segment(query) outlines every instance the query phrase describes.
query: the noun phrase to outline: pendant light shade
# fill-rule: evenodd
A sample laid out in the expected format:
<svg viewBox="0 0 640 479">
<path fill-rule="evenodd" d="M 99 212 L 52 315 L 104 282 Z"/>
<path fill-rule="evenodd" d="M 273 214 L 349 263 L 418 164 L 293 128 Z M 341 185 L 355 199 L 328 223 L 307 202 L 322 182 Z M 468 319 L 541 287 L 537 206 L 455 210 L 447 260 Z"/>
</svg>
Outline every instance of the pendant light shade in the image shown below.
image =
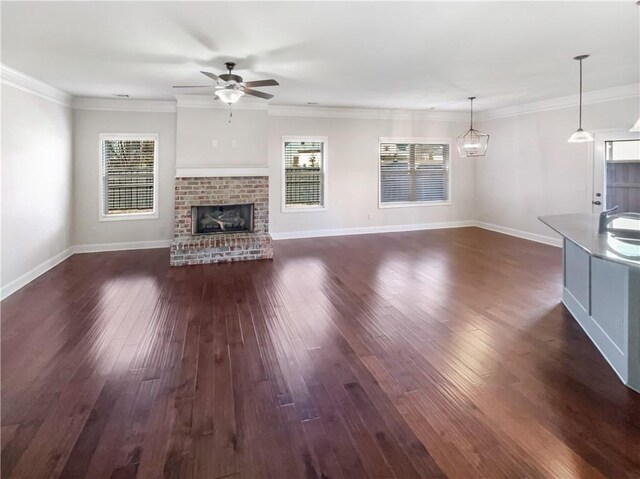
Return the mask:
<svg viewBox="0 0 640 479">
<path fill-rule="evenodd" d="M 470 128 L 467 132 L 456 139 L 460 157 L 470 157 L 485 156 L 488 145 L 489 135 L 481 132 L 473 128 L 473 100 L 477 97 L 469 97 L 471 104 L 471 117 Z"/>
<path fill-rule="evenodd" d="M 583 78 L 582 67 L 582 61 L 590 56 L 588 55 L 580 55 L 573 58 L 579 62 L 580 68 L 580 88 L 579 111 L 579 126 L 577 131 L 572 134 L 568 141 L 573 143 L 592 142 L 594 137 L 589 132 L 582 129 L 582 92 L 583 88 L 582 83 Z"/>
<path fill-rule="evenodd" d="M 568 142 L 578 143 L 585 142 L 589 142 L 593 141 L 593 137 L 591 133 L 590 132 L 579 129 L 571 135 L 571 136 L 568 140 Z"/>
<path fill-rule="evenodd" d="M 640 132 L 640 117 L 637 122 L 635 124 L 629 131 L 632 132 Z"/>
</svg>

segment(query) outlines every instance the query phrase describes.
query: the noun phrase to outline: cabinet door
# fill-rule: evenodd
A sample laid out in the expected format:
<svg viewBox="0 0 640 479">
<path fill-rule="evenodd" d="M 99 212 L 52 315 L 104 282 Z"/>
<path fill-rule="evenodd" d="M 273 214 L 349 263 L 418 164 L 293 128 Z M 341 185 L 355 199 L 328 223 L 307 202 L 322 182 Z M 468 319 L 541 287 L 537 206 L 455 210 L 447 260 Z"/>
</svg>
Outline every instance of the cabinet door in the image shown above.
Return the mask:
<svg viewBox="0 0 640 479">
<path fill-rule="evenodd" d="M 628 267 L 594 257 L 591 266 L 591 298 L 592 318 L 621 353 L 626 354 L 627 332 L 628 296 L 629 275 Z"/>
<path fill-rule="evenodd" d="M 571 241 L 565 239 L 564 246 L 565 287 L 589 315 L 590 313 L 590 255 Z"/>
</svg>

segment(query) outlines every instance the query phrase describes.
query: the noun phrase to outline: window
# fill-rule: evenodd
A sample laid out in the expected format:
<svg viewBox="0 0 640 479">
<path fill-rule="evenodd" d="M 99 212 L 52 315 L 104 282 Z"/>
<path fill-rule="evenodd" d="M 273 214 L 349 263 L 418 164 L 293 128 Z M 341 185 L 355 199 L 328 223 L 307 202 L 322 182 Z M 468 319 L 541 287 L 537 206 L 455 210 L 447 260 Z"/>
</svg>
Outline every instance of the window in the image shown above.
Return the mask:
<svg viewBox="0 0 640 479">
<path fill-rule="evenodd" d="M 283 211 L 311 211 L 324 210 L 326 206 L 327 137 L 283 137 L 284 160 L 283 165 Z"/>
<path fill-rule="evenodd" d="M 411 206 L 417 204 L 448 204 L 450 199 L 450 162 L 449 157 L 450 145 L 449 140 L 384 139 L 380 140 L 380 206 Z"/>
<path fill-rule="evenodd" d="M 104 220 L 123 219 L 157 218 L 157 135 L 100 135 L 101 166 L 101 182 L 100 186 L 101 206 L 101 213 L 100 218 Z"/>
</svg>

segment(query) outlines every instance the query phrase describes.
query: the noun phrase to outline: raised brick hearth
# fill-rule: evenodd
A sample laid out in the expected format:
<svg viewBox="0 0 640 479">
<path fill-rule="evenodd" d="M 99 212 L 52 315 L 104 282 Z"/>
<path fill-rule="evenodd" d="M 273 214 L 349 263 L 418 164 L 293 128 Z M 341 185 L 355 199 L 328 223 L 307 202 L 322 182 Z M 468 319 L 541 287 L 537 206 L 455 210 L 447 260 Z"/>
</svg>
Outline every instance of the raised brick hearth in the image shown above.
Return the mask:
<svg viewBox="0 0 640 479">
<path fill-rule="evenodd" d="M 175 210 L 174 239 L 171 246 L 170 261 L 172 266 L 176 266 L 246 260 L 269 259 L 273 257 L 272 240 L 269 233 L 268 193 L 269 189 L 268 176 L 226 176 L 224 177 L 179 177 L 175 179 Z M 244 204 L 254 204 L 253 225 L 253 232 L 192 235 L 192 206 Z"/>
</svg>

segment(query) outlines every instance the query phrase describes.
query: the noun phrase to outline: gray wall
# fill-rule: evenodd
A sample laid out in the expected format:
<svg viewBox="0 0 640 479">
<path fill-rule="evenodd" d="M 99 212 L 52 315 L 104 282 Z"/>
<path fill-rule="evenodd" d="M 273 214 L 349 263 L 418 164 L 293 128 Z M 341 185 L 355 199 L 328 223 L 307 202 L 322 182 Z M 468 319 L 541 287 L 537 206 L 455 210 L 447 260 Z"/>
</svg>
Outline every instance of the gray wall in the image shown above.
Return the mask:
<svg viewBox="0 0 640 479">
<path fill-rule="evenodd" d="M 111 243 L 170 240 L 173 233 L 173 208 L 176 144 L 176 114 L 167 112 L 130 112 L 75 109 L 73 117 L 74 171 L 74 218 L 73 239 L 74 245 L 90 245 Z M 158 203 L 158 219 L 105 221 L 99 221 L 99 197 L 100 161 L 99 137 L 100 133 L 158 133 Z"/>
<path fill-rule="evenodd" d="M 1 283 L 3 288 L 44 263 L 49 263 L 71 247 L 72 201 L 71 110 L 62 104 L 2 83 L 2 176 L 2 206 Z"/>
<path fill-rule="evenodd" d="M 474 161 L 458 158 L 454 139 L 467 128 L 466 121 L 434 121 L 399 119 L 334 118 L 317 116 L 270 116 L 266 110 L 235 109 L 232 123 L 228 122 L 228 109 L 179 106 L 177 120 L 177 167 L 263 166 L 268 164 L 270 171 L 270 229 L 273 234 L 314 232 L 313 231 L 467 221 L 472 220 L 474 212 Z M 450 139 L 452 143 L 452 198 L 451 205 L 378 208 L 378 141 L 380 137 L 405 137 Z M 282 136 L 328 136 L 327 211 L 281 212 Z"/>
<path fill-rule="evenodd" d="M 464 132 L 468 126 L 465 122 L 452 121 L 398 120 L 383 119 L 280 117 L 276 116 L 269 119 L 269 137 L 268 156 L 271 176 L 270 193 L 271 230 L 276 233 L 299 232 L 318 230 L 455 222 L 473 220 L 474 210 L 474 176 L 475 160 L 458 157 L 455 142 L 456 136 Z M 378 143 L 380 137 L 451 139 L 451 205 L 378 208 L 378 176 L 379 160 Z M 281 212 L 282 160 L 282 136 L 328 136 L 328 210 L 319 212 Z"/>
<path fill-rule="evenodd" d="M 175 161 L 178 168 L 224 166 L 245 166 L 266 165 L 267 133 L 268 118 L 266 109 L 258 110 L 234 108 L 232 119 L 229 123 L 229 110 L 225 108 L 208 108 L 177 108 L 177 148 Z M 218 144 L 213 146 L 214 141 Z"/>
<path fill-rule="evenodd" d="M 567 213 L 591 213 L 593 166 L 593 143 L 568 143 L 567 139 L 577 128 L 577 107 L 526 114 L 480 122 L 478 128 L 491 135 L 489 147 L 486 157 L 476 159 L 476 220 L 530 233 L 551 236 L 550 230 L 537 220 L 537 216 Z M 637 121 L 640 111 L 637 98 L 585 105 L 583 127 L 589 130 L 615 130 L 626 131 Z"/>
<path fill-rule="evenodd" d="M 576 128 L 576 108 L 567 108 L 482 121 L 479 127 L 492 135 L 487 157 L 471 159 L 459 158 L 452 143 L 452 205 L 378 209 L 378 137 L 449 138 L 453 141 L 468 126 L 462 121 L 314 117 L 270 114 L 264 110 L 235 110 L 233 122 L 229 124 L 226 109 L 178 108 L 176 112 L 110 111 L 106 108 L 74 110 L 52 101 L 9 86 L 3 86 L 2 119 L 2 282 L 3 286 L 68 250 L 71 245 L 101 245 L 115 243 L 170 241 L 173 228 L 173 197 L 176 162 L 178 167 L 268 166 L 271 175 L 270 200 L 271 231 L 276 234 L 299 233 L 341 229 L 451 223 L 475 220 L 533 234 L 549 236 L 549 231 L 536 220 L 538 215 L 590 211 L 592 171 L 592 145 L 566 143 L 567 136 Z M 99 133 L 157 133 L 159 137 L 159 217 L 154 219 L 99 222 L 98 189 L 100 160 Z M 281 213 L 282 136 L 328 136 L 328 210 L 319 212 Z M 638 101 L 618 100 L 585 106 L 585 127 L 593 130 L 628 129 L 639 117 Z M 37 235 L 26 218 L 38 218 Z"/>
</svg>

